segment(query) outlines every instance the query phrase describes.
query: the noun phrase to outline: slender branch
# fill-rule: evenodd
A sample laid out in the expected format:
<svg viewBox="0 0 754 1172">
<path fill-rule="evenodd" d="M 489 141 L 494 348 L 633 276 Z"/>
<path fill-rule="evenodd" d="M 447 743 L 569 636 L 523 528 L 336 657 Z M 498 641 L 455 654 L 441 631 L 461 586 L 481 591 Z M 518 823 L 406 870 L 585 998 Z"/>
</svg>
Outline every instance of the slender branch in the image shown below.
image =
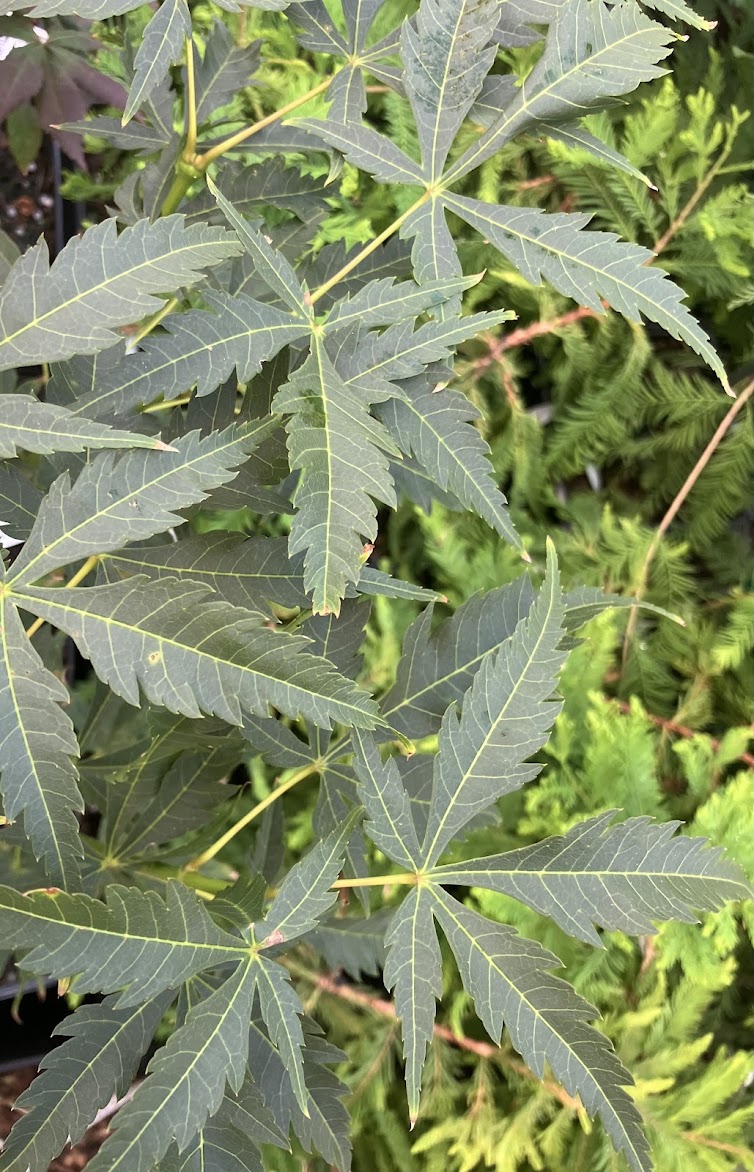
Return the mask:
<svg viewBox="0 0 754 1172">
<path fill-rule="evenodd" d="M 657 727 L 672 734 L 688 739 L 699 735 L 698 730 L 694 730 L 669 719 L 663 718 L 654 714 L 644 711 L 643 714 L 646 719 Z M 747 753 L 742 753 L 735 759 L 754 769 L 754 755 Z M 631 714 L 631 708 L 628 703 L 621 701 L 616 701 L 619 710 L 625 715 Z M 710 736 L 710 743 L 716 751 L 722 746 L 720 740 Z"/>
<path fill-rule="evenodd" d="M 398 230 L 414 211 L 428 200 L 429 195 L 425 193 L 381 233 L 327 281 L 310 294 L 310 303 L 314 304 L 337 284 Z"/>
<path fill-rule="evenodd" d="M 330 885 L 332 889 L 348 889 L 358 887 L 404 885 L 417 885 L 417 873 L 406 873 L 386 874 L 361 878 L 343 879 L 334 882 Z"/>
<path fill-rule="evenodd" d="M 129 340 L 129 344 L 135 347 L 168 315 L 179 305 L 181 299 L 177 296 L 171 296 L 154 314 L 149 317 Z"/>
<path fill-rule="evenodd" d="M 193 164 L 201 171 L 205 170 L 214 160 L 297 109 L 325 91 L 331 83 L 332 79 L 328 78 L 303 95 L 293 100 L 254 124 L 234 134 L 205 153 L 192 160 Z"/>
<path fill-rule="evenodd" d="M 211 860 L 240 832 L 283 795 L 304 779 L 319 771 L 321 763 L 317 762 L 301 768 L 274 789 L 234 824 L 209 847 L 184 866 L 183 871 L 188 872 L 196 870 Z"/>
<path fill-rule="evenodd" d="M 184 151 L 184 157 L 190 159 L 195 155 L 197 143 L 197 112 L 193 39 L 189 36 L 186 42 L 186 74 L 187 82 L 186 87 L 185 130 L 186 135 Z"/>
<path fill-rule="evenodd" d="M 716 450 L 736 418 L 754 392 L 754 380 L 751 380 L 730 407 L 670 505 L 656 530 L 639 571 L 637 582 L 631 593 L 637 600 L 641 600 L 647 588 L 650 568 L 664 536 Z M 627 652 L 636 627 L 638 614 L 636 605 L 631 610 L 625 636 L 623 660 L 625 664 Z"/>
<path fill-rule="evenodd" d="M 66 590 L 72 588 L 80 584 L 97 565 L 100 559 L 100 555 L 93 555 L 88 558 L 80 568 L 65 585 Z M 25 632 L 30 639 L 43 625 L 45 620 L 41 618 L 37 618 Z"/>
<path fill-rule="evenodd" d="M 695 190 L 687 202 L 669 226 L 665 233 L 654 243 L 652 251 L 657 255 L 663 251 L 685 224 L 711 184 L 718 175 L 731 153 L 735 139 L 735 132 L 733 132 L 717 160 L 706 175 L 700 180 Z"/>
<path fill-rule="evenodd" d="M 561 1086 L 549 1079 L 540 1080 L 525 1064 L 511 1057 L 501 1048 L 493 1044 L 456 1034 L 446 1026 L 436 1023 L 434 1027 L 434 1035 L 449 1044 L 484 1059 L 498 1062 L 514 1072 L 542 1086 L 567 1109 L 576 1112 L 583 1110 L 580 1101 L 570 1096 Z M 323 974 L 317 974 L 286 958 L 286 966 L 293 973 L 328 994 L 393 1021 L 399 1020 L 393 1002 L 361 991 L 344 982 Z"/>
</svg>

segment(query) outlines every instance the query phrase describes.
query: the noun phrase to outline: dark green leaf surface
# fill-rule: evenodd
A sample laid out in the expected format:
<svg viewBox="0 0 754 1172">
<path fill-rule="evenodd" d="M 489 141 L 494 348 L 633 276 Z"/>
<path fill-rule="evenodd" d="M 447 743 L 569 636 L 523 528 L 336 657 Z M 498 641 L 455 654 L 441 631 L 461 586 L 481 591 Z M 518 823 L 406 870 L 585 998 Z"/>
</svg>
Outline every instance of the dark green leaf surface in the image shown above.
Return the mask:
<svg viewBox="0 0 754 1172">
<path fill-rule="evenodd" d="M 85 467 L 72 488 L 67 473 L 56 481 L 45 500 L 30 537 L 13 568 L 12 580 L 15 586 L 33 582 L 66 563 L 116 549 L 128 543 L 153 536 L 185 521 L 177 511 L 204 500 L 209 490 L 229 480 L 272 428 L 270 421 L 262 420 L 240 427 L 233 426 L 202 439 L 196 431 L 176 441 L 171 452 L 133 452 L 117 460 L 107 452 Z"/>
<path fill-rule="evenodd" d="M 306 653 L 306 642 L 298 637 L 276 633 L 261 624 L 264 617 L 209 599 L 206 586 L 163 579 L 153 583 L 134 577 L 123 583 L 61 591 L 30 587 L 17 596 L 19 604 L 70 634 L 100 676 L 113 690 L 133 704 L 139 704 L 141 688 L 149 701 L 186 716 L 216 715 L 232 724 L 240 724 L 243 712 L 267 716 L 270 703 L 291 716 L 303 715 L 325 729 L 336 719 L 360 727 L 373 727 L 377 721 L 374 702 L 323 660 Z"/>
<path fill-rule="evenodd" d="M 192 38 L 191 16 L 185 0 L 163 0 L 159 7 L 143 32 L 142 39 L 134 61 L 135 73 L 130 89 L 122 120 L 124 124 L 128 122 L 163 79 L 170 66 L 177 63 L 183 55 L 187 39 Z"/>
<path fill-rule="evenodd" d="M 603 944 L 593 925 L 636 935 L 653 933 L 654 922 L 671 920 L 695 922 L 694 910 L 714 911 L 729 900 L 747 899 L 750 891 L 743 874 L 703 840 L 673 834 L 679 823 L 654 824 L 647 818 L 634 818 L 617 825 L 609 825 L 614 815 L 610 812 L 576 825 L 567 835 L 552 837 L 530 847 L 435 870 L 435 877 L 443 883 L 487 888 L 508 894 L 554 919 L 563 930 L 600 948 Z"/>
<path fill-rule="evenodd" d="M 134 321 L 163 304 L 155 294 L 193 283 L 209 268 L 242 249 L 234 234 L 206 226 L 184 227 L 181 215 L 172 215 L 153 223 L 141 220 L 118 236 L 114 219 L 108 219 L 67 244 L 50 269 L 44 240 L 25 253 L 14 265 L 0 291 L 0 370 L 45 361 L 54 362 L 79 354 L 90 354 L 114 344 L 119 339 L 113 328 Z"/>
<path fill-rule="evenodd" d="M 17 1121 L 3 1147 L 0 1166 L 4 1172 L 27 1172 L 28 1168 L 45 1168 L 62 1150 L 68 1141 L 75 1144 L 84 1133 L 99 1109 L 106 1106 L 112 1097 L 120 1098 L 128 1089 L 137 1067 L 172 996 L 164 995 L 128 1009 L 116 1009 L 114 996 L 98 1004 L 81 1006 L 55 1030 L 55 1034 L 66 1036 L 67 1040 L 52 1050 L 41 1064 L 41 1073 L 17 1101 L 17 1106 L 26 1113 Z"/>
<path fill-rule="evenodd" d="M 0 787 L 6 817 L 12 820 L 23 815 L 25 830 L 36 858 L 41 859 L 47 874 L 53 882 L 76 889 L 79 881 L 79 861 L 83 855 L 75 812 L 85 808 L 77 785 L 77 771 L 71 759 L 78 756 L 78 747 L 72 723 L 60 705 L 69 701 L 68 690 L 43 664 L 26 636 L 18 613 L 7 596 L 0 598 Z"/>
<path fill-rule="evenodd" d="M 540 1079 L 544 1076 L 545 1060 L 570 1094 L 579 1094 L 590 1116 L 599 1114 L 617 1149 L 623 1152 L 633 1172 L 650 1172 L 649 1149 L 638 1110 L 625 1089 L 633 1080 L 615 1053 L 609 1040 L 587 1022 L 598 1013 L 566 983 L 548 972 L 561 962 L 534 941 L 522 939 L 509 926 L 496 924 L 465 907 L 439 888 L 432 892 L 432 909 L 451 946 L 465 987 L 474 1000 L 475 1006 L 493 1040 L 499 1043 L 504 1024 L 516 1048 Z"/>
</svg>

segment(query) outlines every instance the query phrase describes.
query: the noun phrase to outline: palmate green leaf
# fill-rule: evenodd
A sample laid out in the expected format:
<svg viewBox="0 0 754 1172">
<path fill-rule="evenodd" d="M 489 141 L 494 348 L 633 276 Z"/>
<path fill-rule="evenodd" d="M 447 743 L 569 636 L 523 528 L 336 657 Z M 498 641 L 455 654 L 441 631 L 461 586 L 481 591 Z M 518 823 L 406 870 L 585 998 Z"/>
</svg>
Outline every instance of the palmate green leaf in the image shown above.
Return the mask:
<svg viewBox="0 0 754 1172">
<path fill-rule="evenodd" d="M 163 0 L 145 29 L 134 62 L 135 71 L 122 118 L 123 125 L 129 122 L 167 73 L 170 67 L 181 60 L 186 44 L 192 33 L 191 16 L 185 0 Z"/>
<path fill-rule="evenodd" d="M 149 1065 L 146 1079 L 137 1089 L 132 1099 L 121 1108 L 114 1122 L 114 1131 L 90 1163 L 93 1172 L 151 1172 L 175 1139 L 179 1151 L 187 1146 L 207 1120 L 221 1106 L 227 1080 L 233 1090 L 239 1091 L 245 1078 L 257 962 L 249 954 L 213 993 L 190 1008 L 182 1025 L 177 1028 Z"/>
<path fill-rule="evenodd" d="M 267 716 L 271 704 L 291 717 L 302 715 L 320 727 L 328 728 L 334 720 L 359 727 L 372 727 L 379 721 L 373 701 L 323 659 L 306 653 L 306 639 L 273 631 L 264 624 L 264 616 L 209 599 L 207 586 L 164 579 L 152 583 L 139 577 L 101 587 L 69 589 L 28 588 L 15 594 L 17 604 L 71 635 L 102 681 L 134 705 L 140 704 L 140 686 L 149 701 L 186 716 L 215 715 L 231 724 L 240 725 L 243 712 Z"/>
<path fill-rule="evenodd" d="M 415 118 L 422 155 L 423 177 L 428 183 L 435 183 L 441 176 L 451 146 L 496 56 L 497 44 L 490 44 L 499 16 L 499 0 L 421 0 L 414 27 L 408 20 L 402 27 L 401 54 L 405 70 L 405 87 Z"/>
<path fill-rule="evenodd" d="M 228 481 L 273 428 L 271 420 L 257 420 L 238 427 L 234 426 L 202 438 L 196 431 L 176 440 L 169 452 L 131 452 L 117 460 L 111 453 L 104 453 L 86 466 L 72 487 L 67 473 L 56 480 L 44 501 L 26 545 L 13 566 L 11 580 L 15 587 L 35 581 L 66 563 L 116 549 L 132 541 L 150 537 L 186 521 L 177 510 L 203 501 L 209 490 Z"/>
<path fill-rule="evenodd" d="M 364 919 L 353 916 L 334 917 L 320 925 L 308 940 L 322 955 L 331 971 L 344 970 L 356 981 L 361 981 L 365 975 L 376 976 L 385 964 L 385 933 L 393 913 L 391 909 L 383 908 Z"/>
<path fill-rule="evenodd" d="M 495 657 L 486 658 L 465 697 L 460 717 L 452 706 L 446 712 L 440 728 L 431 803 L 422 851 L 422 865 L 433 865 L 450 841 L 454 839 L 466 823 L 504 794 L 513 791 L 537 775 L 542 766 L 522 763 L 544 744 L 561 705 L 553 700 L 554 681 L 567 656 L 560 646 L 564 633 L 562 619 L 564 610 L 554 549 L 549 545 L 547 575 L 529 612 Z"/>
<path fill-rule="evenodd" d="M 569 0 L 557 7 L 554 20 L 550 24 L 543 54 L 516 92 L 516 97 L 479 139 L 449 169 L 442 181 L 449 186 L 492 156 L 517 134 L 540 121 L 572 120 L 592 107 L 632 91 L 642 82 L 661 76 L 665 71 L 656 64 L 668 56 L 676 36 L 672 31 L 647 19 L 636 3 L 609 6 L 600 0 Z"/>
<path fill-rule="evenodd" d="M 339 124 L 312 119 L 302 119 L 294 124 L 303 130 L 308 131 L 342 153 L 348 162 L 365 171 L 382 182 L 424 186 L 423 169 L 388 138 L 367 126 Z"/>
<path fill-rule="evenodd" d="M 718 375 L 725 389 L 729 389 L 724 368 L 707 335 L 682 303 L 684 293 L 669 280 L 663 270 L 648 264 L 655 256 L 649 249 L 617 240 L 615 234 L 583 231 L 590 217 L 579 214 L 547 214 L 538 209 L 526 209 L 486 204 L 477 200 L 445 193 L 445 205 L 479 231 L 515 265 L 526 279 L 536 286 L 545 278 L 559 291 L 598 312 L 602 312 L 601 297 L 631 321 L 640 321 L 642 315 L 659 324 L 672 336 L 687 343 Z"/>
<path fill-rule="evenodd" d="M 14 458 L 19 448 L 29 452 L 47 454 L 57 451 L 81 451 L 87 448 L 137 448 L 164 449 L 165 445 L 158 439 L 132 432 L 120 430 L 83 418 L 75 418 L 64 408 L 41 402 L 32 396 L 14 394 L 0 396 L 0 458 Z"/>
<path fill-rule="evenodd" d="M 7 887 L 0 887 L 0 930 L 5 945 L 12 949 L 28 949 L 23 962 L 25 971 L 61 979 L 74 976 L 77 993 L 123 991 L 115 1004 L 120 1008 L 137 1005 L 169 989 L 174 989 L 198 972 L 221 965 L 249 960 L 249 948 L 240 937 L 227 933 L 214 924 L 197 895 L 182 884 L 171 881 L 166 886 L 166 898 L 114 884 L 107 886 L 107 905 L 86 895 L 38 891 L 25 896 Z"/>
<path fill-rule="evenodd" d="M 347 386 L 336 370 L 321 338 L 314 334 L 310 356 L 274 397 L 273 410 L 289 415 L 288 440 L 291 468 L 302 472 L 294 497 L 297 513 L 292 524 L 289 549 L 292 555 L 305 552 L 305 589 L 312 594 L 312 608 L 315 613 L 338 612 L 348 584 L 358 581 L 364 540 L 373 541 L 376 535 L 376 500 L 392 506 L 396 503 L 387 454 L 399 454 L 383 426 L 369 415 L 370 398 L 359 389 Z"/>
<path fill-rule="evenodd" d="M 433 920 L 434 893 L 428 886 L 421 886 L 413 889 L 395 912 L 386 936 L 387 952 L 384 973 L 385 986 L 393 990 L 396 1013 L 402 1024 L 406 1067 L 405 1071 L 409 1112 L 412 1128 L 418 1115 L 422 1073 L 428 1047 L 433 1035 L 437 999 L 442 995 L 442 960 Z"/>
<path fill-rule="evenodd" d="M 351 295 L 338 302 L 327 317 L 326 332 L 357 324 L 365 327 L 390 325 L 426 312 L 431 314 L 446 302 L 478 282 L 478 275 L 424 283 L 420 287 L 409 281 L 396 284 L 392 277 L 373 280 Z"/>
<path fill-rule="evenodd" d="M 181 215 L 172 215 L 151 223 L 143 219 L 117 236 L 116 222 L 111 218 L 86 231 L 82 237 L 71 239 L 50 268 L 47 247 L 43 239 L 17 260 L 0 290 L 0 370 L 47 361 L 54 362 L 79 354 L 90 354 L 115 344 L 119 339 L 113 328 L 135 320 L 163 304 L 155 294 L 195 283 L 208 268 L 241 251 L 241 246 L 234 234 L 204 226 L 185 227 Z"/>
<path fill-rule="evenodd" d="M 521 541 L 508 514 L 505 497 L 495 483 L 488 445 L 473 423 L 481 414 L 464 394 L 441 386 L 431 390 L 425 379 L 417 379 L 415 387 L 404 384 L 405 397 L 391 399 L 377 407 L 376 412 L 402 451 L 415 457 L 442 489 L 450 492 L 467 508 L 479 515 L 510 543 L 520 548 Z"/>
<path fill-rule="evenodd" d="M 440 888 L 433 888 L 429 899 L 434 916 L 441 925 L 454 954 L 463 984 L 474 1000 L 476 1010 L 493 1040 L 499 1044 L 503 1026 L 507 1027 L 513 1044 L 540 1079 L 544 1076 L 545 1060 L 571 1095 L 579 1094 L 590 1116 L 599 1115 L 616 1148 L 623 1153 L 634 1172 L 650 1172 L 652 1164 L 638 1109 L 625 1089 L 633 1080 L 616 1054 L 609 1039 L 587 1023 L 599 1013 L 566 983 L 548 972 L 562 962 L 536 942 L 521 938 L 509 926 L 496 924 L 461 904 Z"/>
<path fill-rule="evenodd" d="M 191 1141 L 186 1149 L 179 1153 L 176 1148 L 171 1148 L 159 1164 L 153 1167 L 155 1172 L 264 1172 L 261 1155 L 258 1147 L 244 1132 L 221 1119 L 216 1114 L 204 1126 L 199 1134 Z"/>
<path fill-rule="evenodd" d="M 378 62 L 397 48 L 397 33 L 390 36 L 368 49 L 364 46 L 367 36 L 380 7 L 381 0 L 345 0 L 342 6 L 345 19 L 347 40 L 338 31 L 323 0 L 297 0 L 290 11 L 291 17 L 300 30 L 298 43 L 307 48 L 341 58 L 344 64 L 336 73 L 327 91 L 326 98 L 330 104 L 328 122 L 347 124 L 357 122 L 367 107 L 364 73 L 375 71 L 375 76 L 380 77 Z"/>
<path fill-rule="evenodd" d="M 680 823 L 653 824 L 648 818 L 634 818 L 617 825 L 610 825 L 614 812 L 608 812 L 574 826 L 567 834 L 549 838 L 538 844 L 502 854 L 435 869 L 432 877 L 445 884 L 482 887 L 510 895 L 550 917 L 566 932 L 600 948 L 603 944 L 593 925 L 636 935 L 654 933 L 653 921 L 696 922 L 692 910 L 717 911 L 728 900 L 747 899 L 750 893 L 745 878 L 736 866 L 726 861 L 718 850 L 708 848 L 705 839 L 672 836 Z"/>
<path fill-rule="evenodd" d="M 60 705 L 69 701 L 68 689 L 43 664 L 27 637 L 16 608 L 6 596 L 0 599 L 0 782 L 5 816 L 12 821 L 23 814 L 25 831 L 36 858 L 42 860 L 48 877 L 57 884 L 74 888 L 78 885 L 82 849 L 75 812 L 83 812 L 84 804 L 77 783 L 77 772 L 71 758 L 78 756 L 78 747 L 72 723 Z M 0 579 L 5 574 L 0 565 Z"/>
<path fill-rule="evenodd" d="M 17 1101 L 17 1107 L 26 1112 L 16 1123 L 0 1154 L 1 1172 L 25 1172 L 29 1169 L 46 1168 L 68 1142 L 76 1143 L 84 1133 L 99 1109 L 105 1107 L 113 1096 L 119 1098 L 127 1091 L 142 1056 L 150 1043 L 161 1017 L 172 999 L 172 992 L 127 1009 L 116 1008 L 114 996 L 98 1004 L 84 1004 L 54 1029 L 54 1035 L 65 1035 L 67 1040 L 50 1051 L 41 1064 L 39 1075 Z"/>
<path fill-rule="evenodd" d="M 299 1108 L 305 1116 L 308 1112 L 308 1094 L 304 1076 L 303 1053 L 305 1042 L 301 1018 L 304 1011 L 300 1000 L 290 981 L 290 975 L 281 965 L 260 956 L 254 970 L 254 979 L 262 1017 L 272 1042 L 278 1052 L 290 1082 L 291 1088 Z"/>
</svg>

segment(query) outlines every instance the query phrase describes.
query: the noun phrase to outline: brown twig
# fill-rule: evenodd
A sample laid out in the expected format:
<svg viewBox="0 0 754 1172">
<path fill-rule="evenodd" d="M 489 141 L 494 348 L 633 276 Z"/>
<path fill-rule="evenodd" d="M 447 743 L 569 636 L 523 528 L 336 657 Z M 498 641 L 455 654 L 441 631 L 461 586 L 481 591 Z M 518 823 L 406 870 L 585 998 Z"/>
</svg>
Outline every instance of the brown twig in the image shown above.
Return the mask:
<svg viewBox="0 0 754 1172">
<path fill-rule="evenodd" d="M 648 721 L 665 731 L 684 738 L 692 738 L 698 734 L 698 730 L 694 730 L 669 719 L 663 718 L 654 714 L 644 711 L 643 714 Z M 736 759 L 750 767 L 754 767 L 754 755 L 747 753 L 742 753 Z M 619 710 L 626 715 L 631 714 L 631 708 L 629 704 L 623 701 L 616 701 Z M 711 736 L 709 741 L 715 750 L 720 750 L 721 741 Z"/>
<path fill-rule="evenodd" d="M 642 599 L 647 588 L 650 567 L 664 536 L 695 485 L 701 474 L 737 416 L 754 392 L 754 380 L 751 380 L 733 402 L 667 510 L 658 527 L 650 544 L 639 572 L 636 585 L 631 592 L 637 601 Z M 625 663 L 627 652 L 636 627 L 638 611 L 634 605 L 631 609 L 625 637 L 623 658 Z"/>
<path fill-rule="evenodd" d="M 580 1101 L 570 1095 L 558 1084 L 548 1079 L 541 1080 L 523 1063 L 507 1055 L 505 1051 L 490 1043 L 457 1035 L 447 1027 L 437 1023 L 434 1027 L 434 1035 L 449 1044 L 483 1059 L 499 1062 L 514 1072 L 540 1084 L 567 1109 L 576 1112 L 582 1110 Z M 350 985 L 323 974 L 312 973 L 296 965 L 293 971 L 316 986 L 321 991 L 393 1021 L 398 1020 L 394 1005 L 391 1001 L 359 990 Z"/>
</svg>

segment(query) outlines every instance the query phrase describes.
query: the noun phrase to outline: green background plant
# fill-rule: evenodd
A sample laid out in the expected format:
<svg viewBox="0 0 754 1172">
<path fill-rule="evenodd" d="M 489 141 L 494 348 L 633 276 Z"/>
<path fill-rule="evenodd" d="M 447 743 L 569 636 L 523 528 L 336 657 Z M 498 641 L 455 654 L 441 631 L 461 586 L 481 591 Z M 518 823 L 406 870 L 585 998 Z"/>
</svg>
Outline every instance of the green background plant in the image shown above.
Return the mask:
<svg viewBox="0 0 754 1172">
<path fill-rule="evenodd" d="M 607 614 L 591 623 L 587 642 L 572 653 L 562 685 L 567 702 L 544 751 L 548 768 L 536 784 L 501 801 L 502 829 L 479 828 L 463 845 L 463 857 L 520 847 L 609 809 L 683 820 L 748 867 L 751 812 L 750 699 L 752 691 L 750 562 L 752 419 L 750 404 L 739 414 L 647 565 L 657 526 L 730 405 L 690 352 L 644 327 L 579 311 L 548 287 L 532 288 L 456 220 L 453 224 L 465 272 L 487 271 L 465 298 L 469 311 L 513 308 L 517 326 L 465 343 L 455 365 L 460 387 L 484 411 L 480 426 L 537 576 L 544 570 L 544 535 L 554 532 L 565 586 L 584 583 L 644 598 L 683 617 L 686 626 L 648 615 L 627 639 L 625 615 Z M 727 370 L 744 386 L 751 346 L 751 198 L 742 178 L 751 153 L 751 126 L 739 104 L 747 13 L 726 5 L 715 49 L 701 33 L 675 51 L 673 77 L 647 85 L 620 110 L 591 116 L 588 128 L 657 184 L 656 195 L 634 176 L 602 166 L 555 140 L 523 137 L 464 181 L 463 194 L 518 206 L 590 211 L 598 226 L 648 246 L 662 244 L 663 263 L 689 295 L 693 311 L 713 333 Z M 471 889 L 467 904 L 541 942 L 563 960 L 567 978 L 604 1013 L 601 1025 L 633 1072 L 658 1169 L 734 1169 L 747 1163 L 747 1077 L 752 1023 L 745 987 L 751 959 L 751 918 L 728 909 L 706 915 L 701 932 L 676 923 L 637 943 L 612 933 L 598 954 L 504 896 Z M 607 1140 L 552 1080 L 533 1080 L 509 1045 L 490 1047 L 451 965 L 445 965 L 441 1030 L 432 1047 L 421 1117 L 409 1134 L 399 1079 L 400 1033 L 376 984 L 365 994 L 323 972 L 313 952 L 297 964 L 305 1003 L 349 1057 L 339 1069 L 350 1085 L 355 1168 L 605 1168 L 619 1165 Z M 519 577 L 520 557 L 481 524 L 439 502 L 426 514 L 409 502 L 382 518 L 375 564 L 445 596 L 451 606 Z M 296 100 L 328 77 L 333 63 L 321 55 L 299 54 L 285 18 L 252 10 L 223 19 L 239 47 L 264 34 L 260 86 L 247 88 L 213 116 L 225 135 Z M 363 245 L 410 206 L 401 189 L 385 188 L 346 163 L 329 190 L 330 211 L 309 233 L 313 256 L 334 244 Z M 367 632 L 363 679 L 375 691 L 390 685 L 405 629 L 419 608 L 415 602 L 377 598 Z M 69 195 L 110 199 L 142 164 L 114 147 L 104 155 L 101 174 L 68 178 Z M 287 866 L 311 843 L 315 788 L 298 784 L 285 801 Z M 374 92 L 369 113 L 410 156 L 417 145 L 404 102 L 389 92 Z M 121 70 L 114 50 L 143 30 L 147 14 L 143 9 L 98 25 L 104 69 Z M 288 523 L 219 510 L 191 522 L 198 532 L 215 527 L 278 536 Z M 280 769 L 249 759 L 250 786 L 238 808 L 263 804 Z M 73 700 L 77 726 L 85 732 L 94 683 L 85 679 Z M 226 865 L 245 865 L 249 843 L 238 837 L 222 856 Z M 200 37 L 218 14 L 208 6 L 195 6 L 191 19 Z M 299 1168 L 313 1158 L 273 1151 L 270 1167 Z M 257 866 L 279 828 L 266 825 L 254 840 Z M 178 860 L 204 846 L 206 831 L 178 843 Z M 531 48 L 506 53 L 517 72 L 529 71 Z M 60 656 L 60 640 L 40 632 L 48 663 Z M 303 162 L 304 173 L 324 177 L 321 157 Z M 328 109 L 319 97 L 304 112 L 321 118 Z M 408 6 L 387 4 L 387 28 Z M 89 770 L 97 787 L 96 753 Z M 286 221 L 271 213 L 272 229 Z"/>
</svg>

